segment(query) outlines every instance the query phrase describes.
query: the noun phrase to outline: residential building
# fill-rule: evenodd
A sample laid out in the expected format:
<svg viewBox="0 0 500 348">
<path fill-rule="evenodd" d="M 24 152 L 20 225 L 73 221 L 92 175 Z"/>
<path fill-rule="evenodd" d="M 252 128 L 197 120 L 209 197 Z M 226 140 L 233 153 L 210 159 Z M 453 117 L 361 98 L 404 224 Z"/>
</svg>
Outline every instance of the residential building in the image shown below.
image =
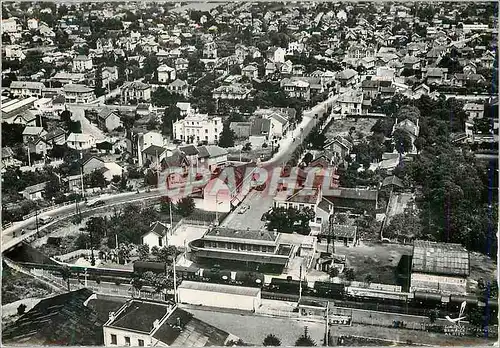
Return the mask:
<svg viewBox="0 0 500 348">
<path fill-rule="evenodd" d="M 340 241 L 344 243 L 344 246 L 348 246 L 353 247 L 357 245 L 359 241 L 359 237 L 357 233 L 357 226 L 353 225 L 348 225 L 332 224 L 329 229 L 328 234 L 332 236 L 334 241 Z"/>
<path fill-rule="evenodd" d="M 103 326 L 104 346 L 109 347 L 119 346 L 152 347 L 185 346 L 192 345 L 194 341 L 198 346 L 224 346 L 229 341 L 237 338 L 215 327 L 197 319 L 190 313 L 183 310 L 171 303 L 131 299 L 124 304 L 117 310 L 110 313 L 109 318 Z"/>
<path fill-rule="evenodd" d="M 334 159 L 339 162 L 341 162 L 348 156 L 349 156 L 353 148 L 353 144 L 348 140 L 341 136 L 337 136 L 332 140 L 325 144 L 324 149 L 330 151 L 333 155 Z"/>
<path fill-rule="evenodd" d="M 472 120 L 476 118 L 481 119 L 479 118 L 483 118 L 484 114 L 484 105 L 482 104 L 468 103 L 464 105 L 463 109 L 467 115 L 468 116 L 468 120 Z"/>
<path fill-rule="evenodd" d="M 341 87 L 352 87 L 358 83 L 359 81 L 359 76 L 358 72 L 352 69 L 347 69 L 337 74 L 336 78 L 339 83 Z"/>
<path fill-rule="evenodd" d="M 12 81 L 10 87 L 11 93 L 16 97 L 38 97 L 38 98 L 42 97 L 42 90 L 46 88 L 43 83 L 39 82 L 21 81 Z"/>
<path fill-rule="evenodd" d="M 48 130 L 48 132 L 44 137 L 48 144 L 55 145 L 63 145 L 66 141 L 66 133 L 63 129 L 59 127 L 56 127 Z"/>
<path fill-rule="evenodd" d="M 444 243 L 417 240 L 414 241 L 411 271 L 410 291 L 415 291 L 434 292 L 440 294 L 461 294 L 465 295 L 467 292 L 467 278 L 470 273 L 470 256 L 468 251 L 462 246 L 458 244 Z"/>
<path fill-rule="evenodd" d="M 151 226 L 151 229 L 142 236 L 142 244 L 149 245 L 150 251 L 154 247 L 161 248 L 168 245 L 168 233 L 170 229 L 170 226 L 164 224 L 158 221 Z"/>
<path fill-rule="evenodd" d="M 305 187 L 296 191 L 289 195 L 287 191 L 280 192 L 274 197 L 273 208 L 294 208 L 298 210 L 302 210 L 308 208 L 312 210 L 315 215 L 313 219 L 309 224 L 312 234 L 320 234 L 327 227 L 330 220 L 330 217 L 333 213 L 333 203 L 323 197 L 321 188 L 317 187 Z"/>
<path fill-rule="evenodd" d="M 91 156 L 84 156 L 84 157 L 81 162 L 82 168 L 84 174 L 87 175 L 91 173 L 95 170 L 98 170 L 103 168 L 105 164 L 104 160 L 100 158 L 93 155 L 89 155 Z"/>
<path fill-rule="evenodd" d="M 89 57 L 84 55 L 77 55 L 73 60 L 73 71 L 76 72 L 86 72 L 92 70 L 93 68 L 92 58 Z"/>
<path fill-rule="evenodd" d="M 48 150 L 52 148 L 52 146 L 48 144 L 44 137 L 37 137 L 27 142 L 28 147 L 28 151 L 31 153 L 35 153 L 46 157 Z"/>
<path fill-rule="evenodd" d="M 376 80 L 366 79 L 364 81 L 363 79 L 361 86 L 363 93 L 364 100 L 365 99 L 376 99 L 379 94 L 380 90 L 380 81 Z"/>
<path fill-rule="evenodd" d="M 16 19 L 14 18 L 9 18 L 7 19 L 2 19 L 1 21 L 1 25 L 2 33 L 15 33 L 18 31 Z"/>
<path fill-rule="evenodd" d="M 447 75 L 448 69 L 446 68 L 428 68 L 425 70 L 426 82 L 428 84 L 435 84 L 439 85 L 443 83 L 447 79 Z"/>
<path fill-rule="evenodd" d="M 14 158 L 14 154 L 11 148 L 9 147 L 2 147 L 2 169 L 7 168 L 13 166 L 15 166 L 19 161 Z"/>
<path fill-rule="evenodd" d="M 291 98 L 297 98 L 302 99 L 308 101 L 311 97 L 311 88 L 309 83 L 305 81 L 295 79 L 285 78 L 281 80 L 280 85 L 283 89 L 286 95 Z"/>
<path fill-rule="evenodd" d="M 248 65 L 244 67 L 241 72 L 242 76 L 244 76 L 250 79 L 258 78 L 258 69 L 256 66 L 252 65 Z"/>
<path fill-rule="evenodd" d="M 104 108 L 99 112 L 98 117 L 98 124 L 100 128 L 108 131 L 112 131 L 116 129 L 116 128 L 123 127 L 123 123 L 119 115 L 116 111 L 106 108 Z"/>
<path fill-rule="evenodd" d="M 127 84 L 121 87 L 121 98 L 123 103 L 127 103 L 133 101 L 151 101 L 151 86 L 147 84 L 138 81 L 134 81 Z"/>
<path fill-rule="evenodd" d="M 188 86 L 187 82 L 184 81 L 179 79 L 177 79 L 169 84 L 168 83 L 167 90 L 171 93 L 178 94 L 187 97 L 188 93 Z"/>
<path fill-rule="evenodd" d="M 237 230 L 229 228 L 216 227 L 206 232 L 202 238 L 191 241 L 189 245 L 193 259 L 200 264 L 219 264 L 222 268 L 227 267 L 232 268 L 245 267 L 245 269 L 259 269 L 261 272 L 273 270 L 279 272 L 287 265 L 292 253 L 292 246 L 288 244 L 282 244 L 280 241 L 281 234 L 277 232 L 261 230 Z"/>
<path fill-rule="evenodd" d="M 30 141 L 32 141 L 37 138 L 45 136 L 47 133 L 42 127 L 32 126 L 28 126 L 26 127 L 25 127 L 22 134 L 23 138 L 23 143 L 27 143 Z"/>
<path fill-rule="evenodd" d="M 351 114 L 359 115 L 362 114 L 363 95 L 361 91 L 350 91 L 339 96 L 337 102 L 340 107 L 340 112 L 342 115 Z"/>
<path fill-rule="evenodd" d="M 80 84 L 84 83 L 86 79 L 85 77 L 85 73 L 78 73 L 72 72 L 58 71 L 54 76 L 50 78 L 50 81 L 56 81 L 62 84 L 63 86 L 70 83 L 76 84 Z"/>
<path fill-rule="evenodd" d="M 162 134 L 154 131 L 148 131 L 140 129 L 133 129 L 127 133 L 126 140 L 127 150 L 137 162 L 139 166 L 143 166 L 143 150 L 153 145 L 160 147 L 164 147 L 164 138 Z"/>
<path fill-rule="evenodd" d="M 25 199 L 30 200 L 36 200 L 43 199 L 43 195 L 45 192 L 46 186 L 48 182 L 43 182 L 38 184 L 26 187 L 21 193 Z"/>
<path fill-rule="evenodd" d="M 64 96 L 67 103 L 79 103 L 84 104 L 89 103 L 94 100 L 95 100 L 95 96 L 94 89 L 80 84 L 68 84 L 63 87 Z"/>
<path fill-rule="evenodd" d="M 159 166 L 162 161 L 166 158 L 168 154 L 166 148 L 162 146 L 152 145 L 150 145 L 142 150 L 142 162 L 145 166 L 148 162 L 151 167 Z"/>
<path fill-rule="evenodd" d="M 451 82 L 453 86 L 464 87 L 475 86 L 479 84 L 483 84 L 487 81 L 486 80 L 483 75 L 479 74 L 456 74 L 452 77 Z"/>
<path fill-rule="evenodd" d="M 284 63 L 285 61 L 286 50 L 280 47 L 271 47 L 267 50 L 266 55 L 267 59 L 273 62 L 274 63 Z"/>
<path fill-rule="evenodd" d="M 95 138 L 90 134 L 76 133 L 72 133 L 67 137 L 66 142 L 67 146 L 73 149 L 78 150 L 86 150 L 91 148 L 95 146 Z"/>
<path fill-rule="evenodd" d="M 183 119 L 179 120 L 174 123 L 174 139 L 180 140 L 187 143 L 201 142 L 205 141 L 209 144 L 214 144 L 219 140 L 219 136 L 222 131 L 223 126 L 221 117 L 210 117 L 206 114 L 192 114 L 187 116 Z"/>
<path fill-rule="evenodd" d="M 20 45 L 15 44 L 13 45 L 5 45 L 5 58 L 8 60 L 14 60 L 23 61 L 26 57 Z"/>
<path fill-rule="evenodd" d="M 159 83 L 167 83 L 176 79 L 176 70 L 166 65 L 160 65 L 157 69 L 158 79 Z"/>
<path fill-rule="evenodd" d="M 378 200 L 378 190 L 366 189 L 348 188 L 339 187 L 331 190 L 326 198 L 333 203 L 336 211 L 344 211 L 361 212 L 372 210 L 376 210 L 378 206 L 377 202 Z"/>
<path fill-rule="evenodd" d="M 224 86 L 224 85 L 217 88 L 213 91 L 212 97 L 215 99 L 222 99 L 235 100 L 248 99 L 250 92 L 250 90 L 241 85 L 237 84 L 232 84 L 234 85 Z"/>
<path fill-rule="evenodd" d="M 198 147 L 198 153 L 197 158 L 199 165 L 207 168 L 211 172 L 219 171 L 223 169 L 226 165 L 228 160 L 228 151 L 218 146 L 212 145 L 207 145 Z"/>
<path fill-rule="evenodd" d="M 216 59 L 217 57 L 217 44 L 213 41 L 211 41 L 204 44 L 204 45 L 202 54 L 204 59 Z"/>
<path fill-rule="evenodd" d="M 175 68 L 176 72 L 180 72 L 187 71 L 189 63 L 190 62 L 186 59 L 182 58 L 177 58 L 175 61 Z"/>
</svg>

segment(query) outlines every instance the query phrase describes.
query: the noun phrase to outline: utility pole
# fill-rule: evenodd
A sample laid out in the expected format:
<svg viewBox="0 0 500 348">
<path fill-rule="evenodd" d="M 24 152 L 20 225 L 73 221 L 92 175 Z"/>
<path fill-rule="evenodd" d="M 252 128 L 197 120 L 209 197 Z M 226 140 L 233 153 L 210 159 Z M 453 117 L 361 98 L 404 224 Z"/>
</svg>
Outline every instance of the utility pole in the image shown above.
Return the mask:
<svg viewBox="0 0 500 348">
<path fill-rule="evenodd" d="M 173 235 L 173 226 L 172 209 L 172 200 L 167 196 L 169 199 L 169 209 L 170 225 L 170 234 Z"/>
<path fill-rule="evenodd" d="M 326 315 L 325 340 L 325 345 L 328 346 L 329 346 L 329 301 L 327 301 L 326 311 Z"/>
<path fill-rule="evenodd" d="M 36 226 L 37 234 L 38 236 L 39 230 L 38 215 L 38 206 L 36 209 L 36 215 L 35 213 L 36 221 Z"/>
<path fill-rule="evenodd" d="M 176 280 L 176 256 L 174 253 L 173 262 L 173 281 L 174 299 L 174 303 L 177 303 L 177 297 Z"/>
<path fill-rule="evenodd" d="M 299 274 L 299 294 L 298 305 L 300 304 L 302 295 L 302 264 L 300 265 Z"/>
<path fill-rule="evenodd" d="M 219 223 L 218 210 L 218 194 L 217 192 L 215 197 L 216 201 L 216 215 L 215 219 L 216 221 L 216 225 L 217 227 Z"/>
</svg>

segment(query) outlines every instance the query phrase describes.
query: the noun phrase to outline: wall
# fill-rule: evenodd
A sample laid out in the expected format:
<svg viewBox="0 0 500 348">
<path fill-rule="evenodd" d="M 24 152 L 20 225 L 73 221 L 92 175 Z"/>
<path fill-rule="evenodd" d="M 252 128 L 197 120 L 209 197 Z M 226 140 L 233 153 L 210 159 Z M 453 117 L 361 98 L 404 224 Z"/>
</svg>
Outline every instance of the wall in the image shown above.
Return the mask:
<svg viewBox="0 0 500 348">
<path fill-rule="evenodd" d="M 228 294 L 198 290 L 179 288 L 178 290 L 179 302 L 184 303 L 207 306 L 211 307 L 228 308 L 246 310 L 253 310 L 259 307 L 261 302 L 260 296 L 251 296 Z"/>
<path fill-rule="evenodd" d="M 130 337 L 131 341 L 130 342 L 130 346 L 134 347 L 138 347 L 138 339 L 144 340 L 144 346 L 151 346 L 151 339 L 147 334 L 134 333 L 123 330 L 118 329 L 109 327 L 103 327 L 104 337 L 104 345 L 109 347 L 110 346 L 126 346 L 125 341 L 125 336 Z M 117 345 L 111 344 L 111 334 L 115 334 L 117 337 Z"/>
</svg>

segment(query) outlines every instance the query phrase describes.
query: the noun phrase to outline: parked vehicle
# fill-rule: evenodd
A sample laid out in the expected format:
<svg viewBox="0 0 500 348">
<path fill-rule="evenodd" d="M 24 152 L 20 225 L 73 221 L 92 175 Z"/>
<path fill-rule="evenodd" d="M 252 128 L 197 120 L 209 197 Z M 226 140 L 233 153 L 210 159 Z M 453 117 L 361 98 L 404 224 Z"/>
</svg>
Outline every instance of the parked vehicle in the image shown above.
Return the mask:
<svg viewBox="0 0 500 348">
<path fill-rule="evenodd" d="M 43 225 L 48 223 L 52 221 L 53 219 L 53 217 L 49 216 L 43 216 L 38 219 L 40 223 L 41 224 Z"/>
</svg>

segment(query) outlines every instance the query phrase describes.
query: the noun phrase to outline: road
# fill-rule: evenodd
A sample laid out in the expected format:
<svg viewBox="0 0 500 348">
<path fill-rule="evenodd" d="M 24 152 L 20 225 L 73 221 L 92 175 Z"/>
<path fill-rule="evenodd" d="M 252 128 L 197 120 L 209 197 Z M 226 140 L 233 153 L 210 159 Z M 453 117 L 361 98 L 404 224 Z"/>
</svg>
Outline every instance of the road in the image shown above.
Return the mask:
<svg viewBox="0 0 500 348">
<path fill-rule="evenodd" d="M 112 206 L 141 201 L 148 199 L 158 198 L 162 196 L 157 189 L 154 189 L 149 192 L 143 191 L 138 194 L 134 192 L 130 192 L 114 195 L 103 196 L 95 199 L 100 199 L 108 203 L 107 206 L 87 209 L 82 207 L 82 213 L 89 211 L 95 211 L 107 209 Z M 18 232 L 28 226 L 36 223 L 36 217 L 31 218 L 23 221 L 16 222 L 10 227 L 2 231 L 2 252 L 26 239 L 36 233 L 36 230 L 28 232 L 21 236 L 13 238 L 13 232 Z M 58 222 L 71 216 L 76 215 L 75 210 L 75 204 L 65 206 L 60 207 L 48 212 L 38 215 L 41 216 L 51 216 L 55 218 L 52 222 L 42 226 L 38 226 L 40 231 Z"/>
</svg>

